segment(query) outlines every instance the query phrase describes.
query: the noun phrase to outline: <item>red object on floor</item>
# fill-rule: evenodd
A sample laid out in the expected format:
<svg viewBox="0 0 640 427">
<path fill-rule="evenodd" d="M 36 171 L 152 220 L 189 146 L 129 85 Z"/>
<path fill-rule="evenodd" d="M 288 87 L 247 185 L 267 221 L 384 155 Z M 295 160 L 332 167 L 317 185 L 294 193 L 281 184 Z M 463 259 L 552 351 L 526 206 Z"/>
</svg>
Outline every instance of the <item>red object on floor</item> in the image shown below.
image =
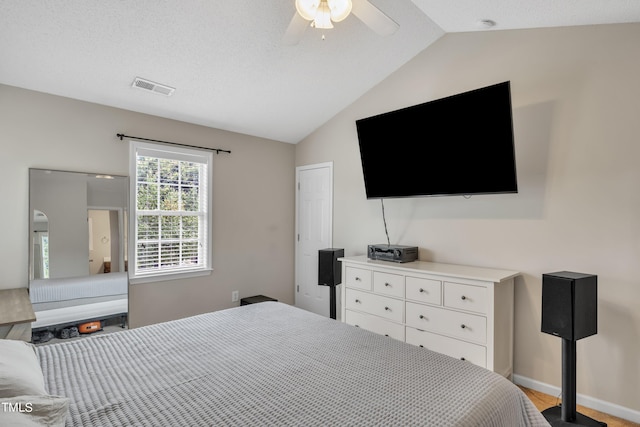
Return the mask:
<svg viewBox="0 0 640 427">
<path fill-rule="evenodd" d="M 101 330 L 102 330 L 101 322 L 99 321 L 95 321 L 93 322 L 89 322 L 81 324 L 80 324 L 78 328 L 79 332 L 84 334 L 91 333 Z"/>
</svg>

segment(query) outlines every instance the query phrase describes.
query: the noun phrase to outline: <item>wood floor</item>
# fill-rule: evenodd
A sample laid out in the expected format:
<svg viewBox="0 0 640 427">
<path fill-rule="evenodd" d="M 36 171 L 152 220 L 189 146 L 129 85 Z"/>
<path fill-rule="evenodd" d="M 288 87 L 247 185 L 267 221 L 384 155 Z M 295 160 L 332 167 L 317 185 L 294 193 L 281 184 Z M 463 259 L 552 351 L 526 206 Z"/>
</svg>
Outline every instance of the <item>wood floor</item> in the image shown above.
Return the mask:
<svg viewBox="0 0 640 427">
<path fill-rule="evenodd" d="M 625 420 L 587 408 L 577 405 L 577 412 L 599 421 L 606 423 L 608 427 L 640 427 L 640 424 Z M 533 390 L 520 386 L 519 386 L 536 406 L 541 411 L 559 404 L 559 399 L 555 397 Z"/>
</svg>

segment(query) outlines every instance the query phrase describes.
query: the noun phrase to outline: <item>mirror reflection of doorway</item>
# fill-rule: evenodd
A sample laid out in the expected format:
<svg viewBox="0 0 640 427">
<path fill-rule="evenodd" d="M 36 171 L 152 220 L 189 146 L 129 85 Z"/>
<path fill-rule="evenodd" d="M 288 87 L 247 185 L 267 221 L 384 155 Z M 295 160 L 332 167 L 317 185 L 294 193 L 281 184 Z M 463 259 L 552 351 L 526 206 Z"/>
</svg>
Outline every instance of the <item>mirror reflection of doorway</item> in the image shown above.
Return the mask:
<svg viewBox="0 0 640 427">
<path fill-rule="evenodd" d="M 39 210 L 34 210 L 32 227 L 33 229 L 32 242 L 33 252 L 32 256 L 33 258 L 32 273 L 34 278 L 39 279 L 44 279 L 49 278 L 49 244 L 48 221 L 47 215 L 43 212 Z"/>
<path fill-rule="evenodd" d="M 88 209 L 89 245 L 89 271 L 90 275 L 109 273 L 111 272 L 126 271 L 122 266 L 123 259 L 118 255 L 124 253 L 123 249 L 123 242 L 120 241 L 122 226 L 122 209 L 96 208 L 94 209 Z"/>
</svg>

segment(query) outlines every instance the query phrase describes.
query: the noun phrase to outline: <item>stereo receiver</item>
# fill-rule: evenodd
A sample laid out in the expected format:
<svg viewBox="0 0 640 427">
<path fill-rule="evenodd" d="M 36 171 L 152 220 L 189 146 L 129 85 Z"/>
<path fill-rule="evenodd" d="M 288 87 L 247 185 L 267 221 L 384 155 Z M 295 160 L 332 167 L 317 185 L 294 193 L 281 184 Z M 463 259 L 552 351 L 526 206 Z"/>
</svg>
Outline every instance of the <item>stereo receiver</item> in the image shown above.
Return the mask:
<svg viewBox="0 0 640 427">
<path fill-rule="evenodd" d="M 389 261 L 401 263 L 416 261 L 418 258 L 418 247 L 414 246 L 393 245 L 383 244 L 374 244 L 368 246 L 367 255 L 369 259 Z"/>
</svg>

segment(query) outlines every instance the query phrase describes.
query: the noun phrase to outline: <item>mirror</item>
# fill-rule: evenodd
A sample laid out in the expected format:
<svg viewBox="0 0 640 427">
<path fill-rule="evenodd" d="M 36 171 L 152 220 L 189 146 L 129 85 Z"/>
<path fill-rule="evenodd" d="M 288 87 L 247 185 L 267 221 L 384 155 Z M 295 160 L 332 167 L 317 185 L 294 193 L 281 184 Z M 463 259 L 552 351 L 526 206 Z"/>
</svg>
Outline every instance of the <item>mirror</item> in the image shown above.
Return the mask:
<svg viewBox="0 0 640 427">
<path fill-rule="evenodd" d="M 116 318 L 124 324 L 128 313 L 127 213 L 128 177 L 41 169 L 30 169 L 30 254 L 29 281 L 30 295 L 37 320 L 31 325 L 34 330 L 42 328 L 61 328 L 90 321 Z"/>
</svg>

